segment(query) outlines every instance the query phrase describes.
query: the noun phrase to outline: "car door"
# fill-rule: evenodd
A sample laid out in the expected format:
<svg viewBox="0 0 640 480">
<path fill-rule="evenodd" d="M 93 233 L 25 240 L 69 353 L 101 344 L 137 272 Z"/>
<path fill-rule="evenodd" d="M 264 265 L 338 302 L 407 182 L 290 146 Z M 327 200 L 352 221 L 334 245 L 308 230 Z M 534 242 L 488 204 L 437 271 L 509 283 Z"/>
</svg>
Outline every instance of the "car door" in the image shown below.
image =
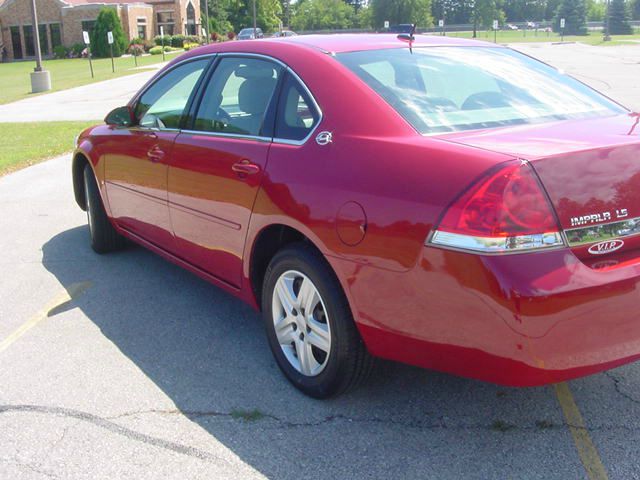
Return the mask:
<svg viewBox="0 0 640 480">
<path fill-rule="evenodd" d="M 175 249 L 167 202 L 167 172 L 175 139 L 178 134 L 182 117 L 201 77 L 211 61 L 211 57 L 185 62 L 168 71 L 147 88 L 138 99 L 134 109 L 136 120 L 135 125 L 129 128 L 115 127 L 106 145 L 105 168 L 104 172 L 107 197 L 113 217 L 119 225 L 137 235 L 167 250 Z"/>
<path fill-rule="evenodd" d="M 229 284 L 238 287 L 241 282 L 243 248 L 253 204 L 264 172 L 271 140 L 277 88 L 284 68 L 279 64 L 264 58 L 245 56 L 221 55 L 210 78 L 207 82 L 190 128 L 182 131 L 175 140 L 173 156 L 168 175 L 168 201 L 176 243 L 181 257 Z"/>
</svg>

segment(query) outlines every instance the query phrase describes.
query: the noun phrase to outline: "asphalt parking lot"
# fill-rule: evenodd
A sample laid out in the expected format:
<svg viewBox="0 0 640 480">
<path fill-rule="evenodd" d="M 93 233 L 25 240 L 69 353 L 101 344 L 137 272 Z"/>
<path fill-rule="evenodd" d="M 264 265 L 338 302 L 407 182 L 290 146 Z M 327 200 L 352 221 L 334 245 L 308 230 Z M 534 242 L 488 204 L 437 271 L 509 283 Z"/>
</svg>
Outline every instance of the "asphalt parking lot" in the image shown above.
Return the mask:
<svg viewBox="0 0 640 480">
<path fill-rule="evenodd" d="M 0 178 L 0 472 L 0 479 L 81 478 L 143 478 L 414 479 L 640 479 L 640 363 L 556 386 L 523 389 L 507 388 L 385 362 L 380 364 L 368 384 L 349 394 L 326 402 L 307 399 L 287 383 L 271 358 L 259 316 L 238 300 L 147 251 L 134 246 L 115 254 L 98 256 L 89 248 L 85 214 L 74 203 L 70 179 L 70 157 L 64 156 Z M 615 63 L 592 82 L 609 82 L 612 96 L 625 95 L 640 109 L 637 77 L 624 77 L 639 66 L 640 47 L 629 47 L 620 58 L 636 58 L 636 64 Z M 544 54 L 582 60 L 581 46 L 560 54 L 551 49 Z M 595 68 L 584 66 L 584 76 L 593 77 Z"/>
</svg>

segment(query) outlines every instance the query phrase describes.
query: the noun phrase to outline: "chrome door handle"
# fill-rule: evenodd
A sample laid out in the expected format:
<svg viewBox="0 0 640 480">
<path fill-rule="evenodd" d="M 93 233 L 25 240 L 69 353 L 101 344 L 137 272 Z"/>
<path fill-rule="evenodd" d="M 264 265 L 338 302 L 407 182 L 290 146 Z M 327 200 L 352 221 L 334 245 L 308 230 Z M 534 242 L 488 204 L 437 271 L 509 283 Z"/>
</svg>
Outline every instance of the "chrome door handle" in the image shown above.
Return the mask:
<svg viewBox="0 0 640 480">
<path fill-rule="evenodd" d="M 159 146 L 155 145 L 146 153 L 148 157 L 151 162 L 156 163 L 162 161 L 165 155 L 165 153 Z"/>
<path fill-rule="evenodd" d="M 241 177 L 258 173 L 260 170 L 260 166 L 251 162 L 247 159 L 244 159 L 232 165 L 232 170 Z"/>
</svg>

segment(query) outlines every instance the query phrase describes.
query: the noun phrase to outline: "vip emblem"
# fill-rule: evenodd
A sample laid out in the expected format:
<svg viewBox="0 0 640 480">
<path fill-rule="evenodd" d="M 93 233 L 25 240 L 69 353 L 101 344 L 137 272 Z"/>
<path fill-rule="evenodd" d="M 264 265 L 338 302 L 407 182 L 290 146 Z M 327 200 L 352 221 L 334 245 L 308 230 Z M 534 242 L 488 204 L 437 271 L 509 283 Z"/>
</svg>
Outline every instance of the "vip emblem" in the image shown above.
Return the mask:
<svg viewBox="0 0 640 480">
<path fill-rule="evenodd" d="M 608 241 L 600 242 L 591 246 L 588 250 L 590 254 L 596 255 L 600 255 L 610 253 L 619 249 L 624 245 L 624 241 L 620 240 L 610 240 Z"/>
</svg>

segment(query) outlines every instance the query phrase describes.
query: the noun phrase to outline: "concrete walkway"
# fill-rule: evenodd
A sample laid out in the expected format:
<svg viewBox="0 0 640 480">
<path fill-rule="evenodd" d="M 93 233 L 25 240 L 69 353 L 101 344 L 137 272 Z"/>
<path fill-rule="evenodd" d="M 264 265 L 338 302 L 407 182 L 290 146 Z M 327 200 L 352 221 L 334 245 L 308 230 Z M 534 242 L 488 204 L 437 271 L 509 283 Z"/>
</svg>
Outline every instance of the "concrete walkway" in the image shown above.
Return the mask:
<svg viewBox="0 0 640 480">
<path fill-rule="evenodd" d="M 117 107 L 125 105 L 138 90 L 157 72 L 153 70 L 99 82 L 74 88 L 37 96 L 0 106 L 0 122 L 31 122 L 54 121 L 83 120 L 99 120 L 104 118 L 108 112 Z M 159 64 L 151 66 L 159 68 L 165 64 Z"/>
</svg>

